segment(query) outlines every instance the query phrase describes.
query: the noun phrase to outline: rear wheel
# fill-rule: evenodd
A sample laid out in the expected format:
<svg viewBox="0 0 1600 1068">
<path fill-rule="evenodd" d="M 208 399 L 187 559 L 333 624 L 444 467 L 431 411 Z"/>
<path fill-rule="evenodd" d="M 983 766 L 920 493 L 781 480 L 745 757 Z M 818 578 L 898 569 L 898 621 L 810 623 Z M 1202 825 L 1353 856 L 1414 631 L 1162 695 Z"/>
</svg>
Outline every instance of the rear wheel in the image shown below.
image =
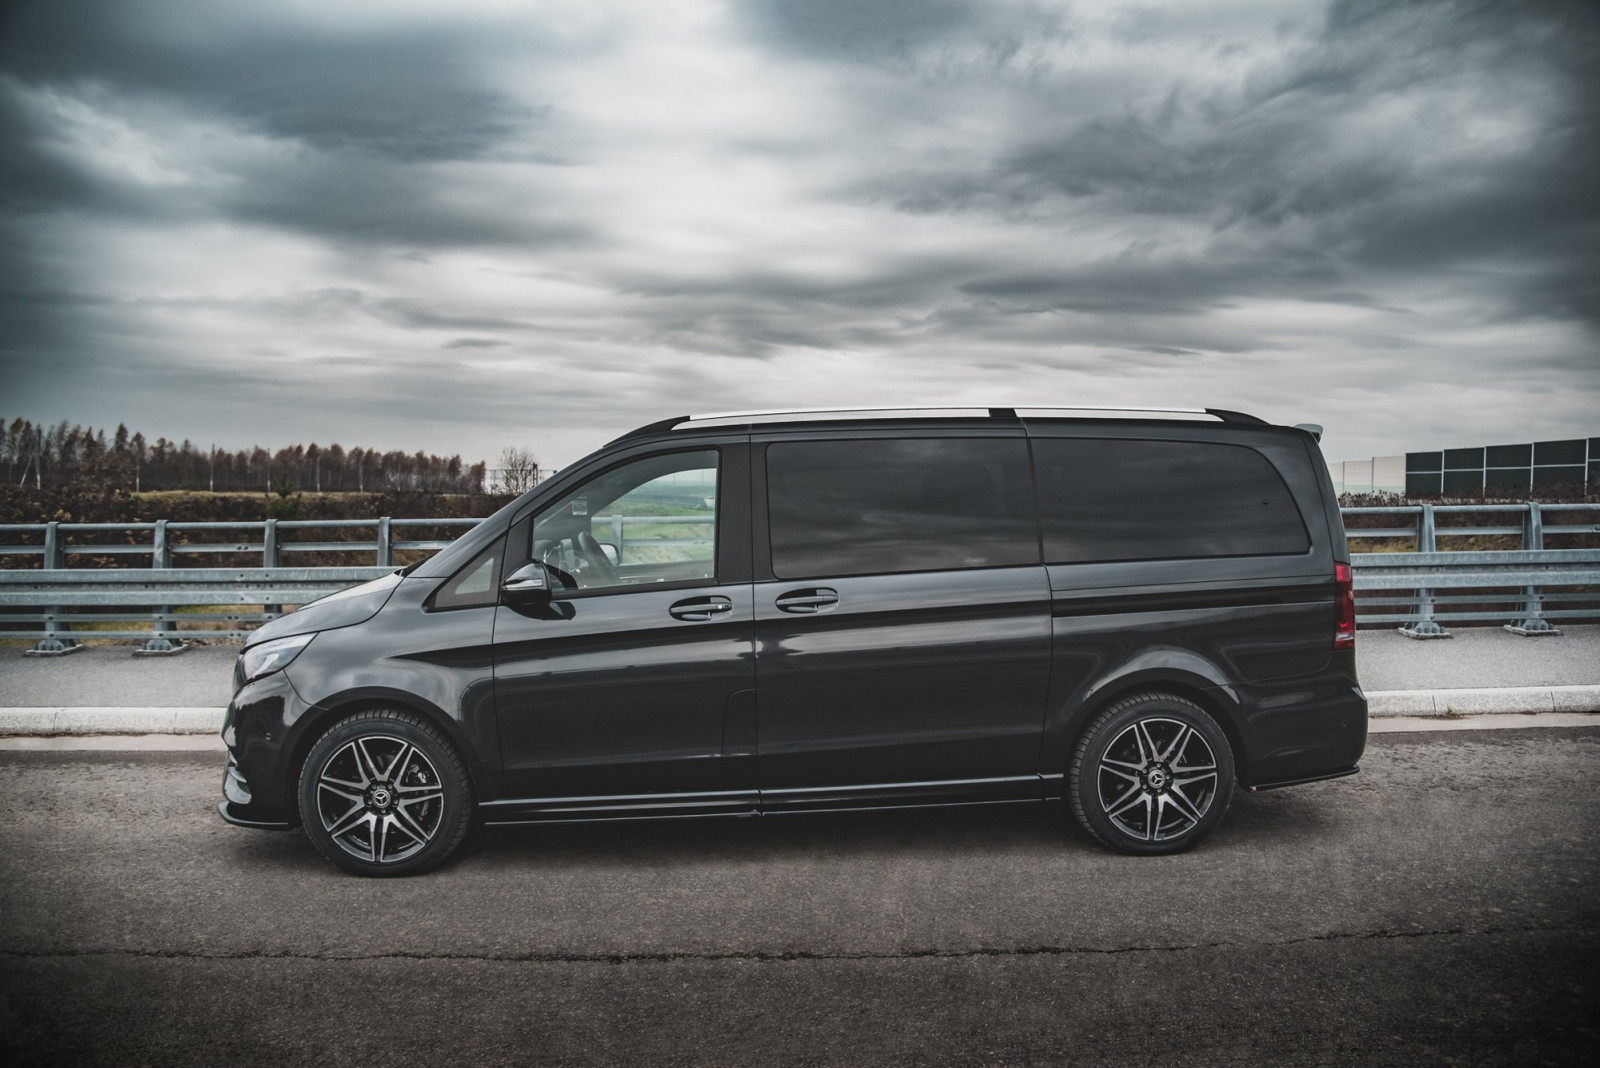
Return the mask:
<svg viewBox="0 0 1600 1068">
<path fill-rule="evenodd" d="M 1231 797 L 1235 763 L 1226 737 L 1212 718 L 1192 701 L 1166 693 L 1145 693 L 1121 699 L 1096 715 L 1075 746 L 1069 767 L 1068 794 L 1076 818 L 1093 837 L 1110 848 L 1133 854 L 1171 854 L 1190 848 L 1210 833 L 1221 820 Z"/>
<path fill-rule="evenodd" d="M 312 748 L 302 768 L 299 785 L 300 810 L 307 835 L 322 855 L 352 873 L 375 876 L 408 875 L 426 871 L 441 863 L 457 848 L 468 828 L 474 802 L 468 776 L 456 750 L 438 728 L 414 713 L 394 710 L 360 712 L 334 725 Z"/>
</svg>

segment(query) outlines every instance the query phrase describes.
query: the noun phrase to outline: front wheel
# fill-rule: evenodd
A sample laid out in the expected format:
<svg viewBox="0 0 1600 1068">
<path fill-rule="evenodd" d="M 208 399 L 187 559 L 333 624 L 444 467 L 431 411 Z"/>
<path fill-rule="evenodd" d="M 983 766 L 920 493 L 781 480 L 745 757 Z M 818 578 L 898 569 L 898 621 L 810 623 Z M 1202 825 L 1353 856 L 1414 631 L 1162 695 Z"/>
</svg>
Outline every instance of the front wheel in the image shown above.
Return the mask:
<svg viewBox="0 0 1600 1068">
<path fill-rule="evenodd" d="M 468 828 L 473 802 L 469 778 L 456 750 L 436 727 L 413 713 L 396 710 L 360 712 L 336 724 L 314 744 L 302 768 L 299 785 L 300 816 L 308 837 L 324 857 L 353 873 L 372 876 L 414 875 L 439 865 L 457 848 Z"/>
<path fill-rule="evenodd" d="M 1099 842 L 1118 851 L 1145 855 L 1177 853 L 1194 845 L 1216 828 L 1229 804 L 1234 776 L 1233 756 L 1228 741 L 1216 722 L 1195 703 L 1171 694 L 1147 693 L 1121 699 L 1099 713 L 1085 730 L 1073 752 L 1068 772 L 1068 796 L 1078 821 Z"/>
</svg>

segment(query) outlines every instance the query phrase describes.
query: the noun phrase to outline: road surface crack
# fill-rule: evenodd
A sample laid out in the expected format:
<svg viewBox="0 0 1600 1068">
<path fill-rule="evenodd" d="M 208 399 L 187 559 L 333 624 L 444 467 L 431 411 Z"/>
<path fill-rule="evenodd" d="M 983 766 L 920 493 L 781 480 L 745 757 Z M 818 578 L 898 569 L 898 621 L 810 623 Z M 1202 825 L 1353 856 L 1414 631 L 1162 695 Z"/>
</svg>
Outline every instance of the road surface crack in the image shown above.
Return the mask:
<svg viewBox="0 0 1600 1068">
<path fill-rule="evenodd" d="M 216 952 L 198 950 L 106 947 L 52 950 L 0 948 L 0 957 L 35 959 L 115 957 L 216 961 L 270 960 L 344 962 L 397 960 L 572 964 L 615 964 L 697 962 L 835 962 L 1059 956 L 1110 956 L 1128 954 L 1180 953 L 1218 949 L 1268 949 L 1322 943 L 1488 936 L 1510 934 L 1593 933 L 1593 929 L 1531 925 L 1516 927 L 1448 928 L 1328 933 L 1270 941 L 1213 941 L 1161 945 L 1095 946 L 1032 945 L 954 949 L 912 948 L 889 952 L 762 950 L 715 952 L 648 952 L 626 953 L 392 951 L 373 953 L 303 952 L 288 950 L 252 950 Z"/>
</svg>

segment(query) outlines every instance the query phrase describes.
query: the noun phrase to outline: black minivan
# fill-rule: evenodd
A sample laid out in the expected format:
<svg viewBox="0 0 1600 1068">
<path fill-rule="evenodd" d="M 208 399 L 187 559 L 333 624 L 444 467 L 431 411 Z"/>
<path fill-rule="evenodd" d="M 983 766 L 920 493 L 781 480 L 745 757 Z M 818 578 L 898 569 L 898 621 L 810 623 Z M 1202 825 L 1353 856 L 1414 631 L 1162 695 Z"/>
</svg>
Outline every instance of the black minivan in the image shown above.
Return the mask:
<svg viewBox="0 0 1600 1068">
<path fill-rule="evenodd" d="M 439 865 L 458 847 L 470 824 L 763 813 L 988 802 L 1066 800 L 1088 834 L 1116 851 L 1165 855 L 1194 846 L 1222 820 L 1235 784 L 1257 790 L 1354 774 L 1366 741 L 1367 707 L 1355 673 L 1353 592 L 1345 532 L 1314 427 L 1280 427 L 1238 412 L 991 408 L 761 412 L 666 419 L 631 432 L 516 499 L 429 560 L 306 606 L 259 629 L 241 653 L 223 733 L 229 752 L 221 816 L 244 827 L 302 827 L 323 856 L 360 875 L 407 875 Z"/>
</svg>

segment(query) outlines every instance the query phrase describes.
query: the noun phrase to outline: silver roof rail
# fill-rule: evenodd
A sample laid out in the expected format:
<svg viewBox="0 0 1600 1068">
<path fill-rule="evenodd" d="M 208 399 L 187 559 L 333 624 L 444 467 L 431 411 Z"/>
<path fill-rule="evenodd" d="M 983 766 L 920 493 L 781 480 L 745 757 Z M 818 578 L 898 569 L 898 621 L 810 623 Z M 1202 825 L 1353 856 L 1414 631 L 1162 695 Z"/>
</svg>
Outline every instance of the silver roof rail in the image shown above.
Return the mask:
<svg viewBox="0 0 1600 1068">
<path fill-rule="evenodd" d="M 1185 408 L 1076 405 L 1072 406 L 1028 405 L 1005 406 L 923 405 L 919 406 L 871 406 L 751 410 L 689 415 L 685 421 L 697 422 L 714 420 L 759 419 L 800 415 L 820 415 L 878 413 L 896 414 L 905 413 L 949 412 L 980 416 L 1014 417 L 1018 411 L 1078 412 L 1103 413 L 1107 412 L 1162 413 L 1193 415 L 1208 415 L 1210 411 L 1200 408 Z"/>
<path fill-rule="evenodd" d="M 982 418 L 1016 419 L 1028 413 L 1040 413 L 1042 417 L 1144 418 L 1212 419 L 1224 422 L 1265 425 L 1265 421 L 1245 413 L 1213 408 L 1194 408 L 1074 405 L 1069 406 L 1029 405 L 1007 406 L 926 405 L 917 406 L 879 406 L 770 409 L 709 413 L 672 417 L 640 427 L 622 436 L 618 441 L 685 427 L 689 424 L 730 424 L 820 420 L 835 417 L 847 418 L 880 416 L 891 417 L 933 414 Z"/>
</svg>

